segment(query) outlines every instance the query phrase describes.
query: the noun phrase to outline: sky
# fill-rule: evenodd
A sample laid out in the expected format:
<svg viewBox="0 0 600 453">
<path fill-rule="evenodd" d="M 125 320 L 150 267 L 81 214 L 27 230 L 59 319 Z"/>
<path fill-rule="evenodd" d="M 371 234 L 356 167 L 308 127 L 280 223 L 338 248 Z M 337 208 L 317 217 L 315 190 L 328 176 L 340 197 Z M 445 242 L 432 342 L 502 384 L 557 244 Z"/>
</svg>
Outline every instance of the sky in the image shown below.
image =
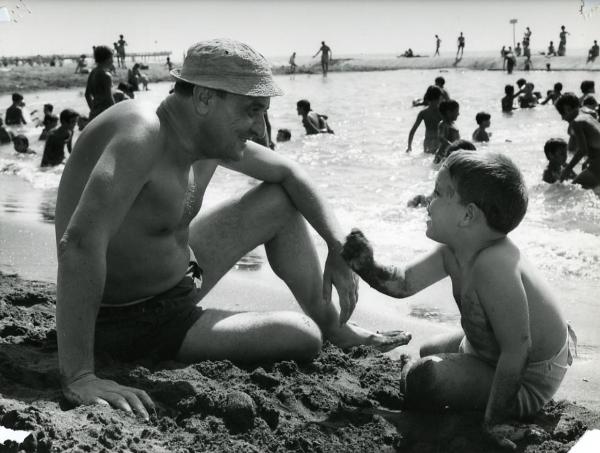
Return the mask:
<svg viewBox="0 0 600 453">
<path fill-rule="evenodd" d="M 344 0 L 235 0 L 0 0 L 0 5 L 14 11 L 18 22 L 0 23 L 0 55 L 74 54 L 91 53 L 92 45 L 105 44 L 111 46 L 124 33 L 128 51 L 147 51 L 172 50 L 174 61 L 179 61 L 185 50 L 194 42 L 217 37 L 229 37 L 246 42 L 268 57 L 289 56 L 294 50 L 300 55 L 313 55 L 323 40 L 332 48 L 333 56 L 365 54 L 400 54 L 410 46 L 415 53 L 431 54 L 435 46 L 435 33 L 442 38 L 442 53 L 455 51 L 456 38 L 461 30 L 466 38 L 466 51 L 498 51 L 502 45 L 512 45 L 513 34 L 509 19 L 517 18 L 516 37 L 519 42 L 527 25 L 533 32 L 531 39 L 533 50 L 545 50 L 551 39 L 557 47 L 560 26 L 564 24 L 569 32 L 568 49 L 589 49 L 594 39 L 600 39 L 600 11 L 588 18 L 580 13 L 581 0 L 461 0 Z M 585 0 L 588 6 L 600 4 L 599 0 Z"/>
</svg>

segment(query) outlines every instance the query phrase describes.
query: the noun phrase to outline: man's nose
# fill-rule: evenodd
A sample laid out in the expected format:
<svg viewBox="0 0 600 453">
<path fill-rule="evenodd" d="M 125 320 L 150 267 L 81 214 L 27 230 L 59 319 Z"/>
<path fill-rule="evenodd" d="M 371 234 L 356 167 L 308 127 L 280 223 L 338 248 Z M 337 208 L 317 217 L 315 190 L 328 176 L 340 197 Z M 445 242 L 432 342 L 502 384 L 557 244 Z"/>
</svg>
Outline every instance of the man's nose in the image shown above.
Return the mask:
<svg viewBox="0 0 600 453">
<path fill-rule="evenodd" d="M 266 124 L 265 122 L 264 115 L 260 115 L 253 123 L 251 129 L 251 131 L 256 137 L 261 138 L 265 136 L 266 132 Z"/>
</svg>

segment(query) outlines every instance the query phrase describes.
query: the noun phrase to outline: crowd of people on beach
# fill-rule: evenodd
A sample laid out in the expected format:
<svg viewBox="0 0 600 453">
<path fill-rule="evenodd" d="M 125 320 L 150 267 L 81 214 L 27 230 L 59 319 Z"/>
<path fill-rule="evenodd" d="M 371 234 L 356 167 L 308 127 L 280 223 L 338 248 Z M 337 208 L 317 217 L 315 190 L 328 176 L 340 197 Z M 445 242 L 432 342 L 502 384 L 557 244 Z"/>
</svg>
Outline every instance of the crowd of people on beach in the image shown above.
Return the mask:
<svg viewBox="0 0 600 453">
<path fill-rule="evenodd" d="M 119 102 L 133 97 L 131 86 L 120 86 L 120 100 L 112 90 L 113 49 L 103 45 L 94 47 L 95 67 L 89 74 L 85 95 L 91 114 L 86 118 L 67 108 L 57 118 L 50 103 L 44 106 L 41 140 L 46 140 L 41 166 L 62 164 L 66 148 L 69 153 L 57 195 L 56 221 L 58 268 L 56 316 L 60 373 L 65 397 L 74 404 L 101 402 L 148 419 L 155 406 L 147 392 L 96 376 L 94 351 L 127 361 L 146 359 L 190 361 L 226 359 L 243 362 L 315 358 L 325 339 L 342 348 L 366 344 L 385 352 L 409 342 L 412 336 L 404 332 L 372 332 L 348 322 L 358 300 L 357 275 L 378 291 L 396 298 L 406 298 L 448 276 L 452 280 L 463 326 L 461 332 L 427 340 L 400 380 L 408 408 L 482 410 L 485 434 L 500 445 L 512 448 L 517 429 L 512 421 L 534 415 L 554 396 L 572 360 L 571 349 L 575 337 L 549 287 L 508 237 L 527 212 L 528 196 L 521 171 L 507 156 L 475 148 L 491 140 L 491 113 L 477 112 L 471 141 L 463 140 L 456 124 L 461 104 L 449 96 L 443 77 L 438 77 L 415 106 L 422 106 L 407 139 L 409 153 L 420 123 L 425 122 L 424 152 L 432 155 L 438 171 L 432 194 L 422 195 L 412 205 L 425 205 L 428 213 L 426 236 L 441 245 L 410 263 L 384 265 L 375 259 L 369 239 L 357 228 L 346 234 L 324 196 L 297 163 L 254 142 L 270 146 L 269 98 L 282 94 L 264 57 L 249 46 L 231 39 L 203 41 L 190 47 L 181 68 L 173 70 L 174 87 L 155 112 L 137 102 Z M 593 81 L 583 81 L 579 97 L 556 84 L 543 101 L 532 83 L 519 78 L 516 88 L 508 84 L 500 104 L 503 114 L 513 113 L 515 99 L 521 109 L 552 103 L 568 125 L 568 140 L 550 137 L 543 148 L 549 164 L 542 174 L 545 182 L 572 180 L 586 189 L 600 186 L 600 125 Z M 201 308 L 197 304 L 245 253 L 264 243 L 272 270 L 285 281 L 304 312 L 245 313 Z M 218 164 L 265 182 L 205 215 L 200 215 L 203 195 Z M 314 112 L 308 99 L 297 101 L 297 112 L 308 135 L 333 134 L 326 115 Z M 24 96 L 14 92 L 3 122 L 9 126 L 25 124 Z M 323 273 L 305 219 L 325 241 L 328 250 Z M 0 139 L 12 140 L 17 153 L 31 153 L 26 137 L 0 129 Z M 327 73 L 332 50 L 323 41 L 320 50 L 323 75 Z M 119 68 L 124 64 L 125 42 L 122 34 L 116 48 Z M 462 57 L 466 41 L 461 31 L 456 58 Z M 290 140 L 290 129 L 279 129 L 276 140 Z M 84 131 L 73 145 L 71 141 L 77 124 Z M 528 27 L 523 51 L 529 53 L 531 32 Z M 333 286 L 339 295 L 339 311 L 331 299 Z"/>
</svg>

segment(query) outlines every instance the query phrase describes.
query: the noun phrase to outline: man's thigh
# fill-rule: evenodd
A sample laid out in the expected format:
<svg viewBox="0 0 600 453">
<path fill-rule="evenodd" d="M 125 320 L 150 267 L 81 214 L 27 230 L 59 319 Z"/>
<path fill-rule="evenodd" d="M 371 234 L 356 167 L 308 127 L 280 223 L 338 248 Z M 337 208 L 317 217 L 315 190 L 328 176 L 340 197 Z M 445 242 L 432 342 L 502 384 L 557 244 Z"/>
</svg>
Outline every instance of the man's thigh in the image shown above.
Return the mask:
<svg viewBox="0 0 600 453">
<path fill-rule="evenodd" d="M 225 202 L 198 216 L 190 226 L 189 243 L 203 272 L 202 296 L 206 294 L 235 264 L 240 258 L 258 246 L 274 238 L 278 231 L 291 219 L 295 209 L 284 190 L 277 184 L 262 183 L 239 198 Z"/>
</svg>

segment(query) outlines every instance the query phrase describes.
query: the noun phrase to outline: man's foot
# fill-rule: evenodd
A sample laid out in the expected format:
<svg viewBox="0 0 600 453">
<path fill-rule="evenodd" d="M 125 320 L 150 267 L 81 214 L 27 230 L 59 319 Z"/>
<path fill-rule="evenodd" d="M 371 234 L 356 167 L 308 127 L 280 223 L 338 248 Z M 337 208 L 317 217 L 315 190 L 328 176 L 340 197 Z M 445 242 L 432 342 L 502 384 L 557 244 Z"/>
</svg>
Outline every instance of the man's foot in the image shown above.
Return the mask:
<svg viewBox="0 0 600 453">
<path fill-rule="evenodd" d="M 413 336 L 409 332 L 399 331 L 373 332 L 360 327 L 352 322 L 339 327 L 334 327 L 324 334 L 325 339 L 330 341 L 334 344 L 342 349 L 348 349 L 355 346 L 363 345 L 372 346 L 382 352 L 387 352 L 400 346 L 408 344 Z"/>
</svg>

